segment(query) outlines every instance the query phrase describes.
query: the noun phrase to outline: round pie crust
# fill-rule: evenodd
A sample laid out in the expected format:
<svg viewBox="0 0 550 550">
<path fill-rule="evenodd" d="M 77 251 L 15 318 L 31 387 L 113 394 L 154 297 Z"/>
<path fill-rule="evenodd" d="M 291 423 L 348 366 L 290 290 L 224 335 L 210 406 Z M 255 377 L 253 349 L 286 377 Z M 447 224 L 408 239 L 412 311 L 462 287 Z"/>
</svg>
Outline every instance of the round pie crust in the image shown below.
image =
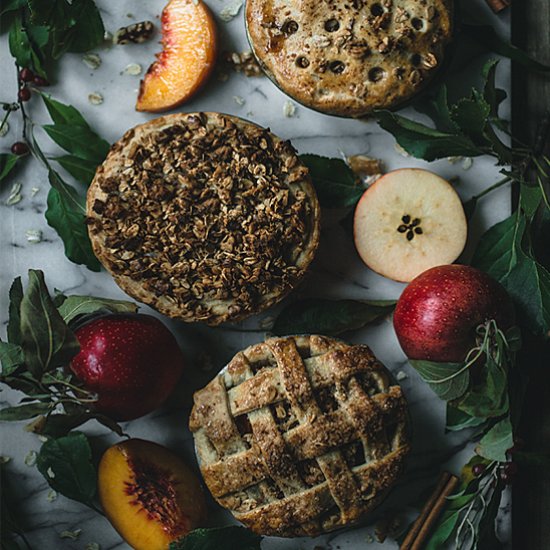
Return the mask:
<svg viewBox="0 0 550 550">
<path fill-rule="evenodd" d="M 367 115 L 375 109 L 393 108 L 407 101 L 425 87 L 443 63 L 446 47 L 452 38 L 453 28 L 453 0 L 246 0 L 246 23 L 250 45 L 264 71 L 283 91 L 302 104 L 325 113 L 348 117 L 359 117 Z"/>
<path fill-rule="evenodd" d="M 350 345 L 324 336 L 312 335 L 269 339 L 239 352 L 222 372 L 204 388 L 195 393 L 190 422 L 202 475 L 213 497 L 240 521 L 256 533 L 283 537 L 314 536 L 362 521 L 385 497 L 400 475 L 409 447 L 408 407 L 401 389 L 366 345 Z"/>
<path fill-rule="evenodd" d="M 113 146 L 90 186 L 87 198 L 88 229 L 94 253 L 126 293 L 168 316 L 190 322 L 202 321 L 211 325 L 243 319 L 276 303 L 298 284 L 312 260 L 319 241 L 320 208 L 308 171 L 288 141 L 283 141 L 265 129 L 236 117 L 217 113 L 190 113 L 164 116 L 131 129 Z"/>
</svg>

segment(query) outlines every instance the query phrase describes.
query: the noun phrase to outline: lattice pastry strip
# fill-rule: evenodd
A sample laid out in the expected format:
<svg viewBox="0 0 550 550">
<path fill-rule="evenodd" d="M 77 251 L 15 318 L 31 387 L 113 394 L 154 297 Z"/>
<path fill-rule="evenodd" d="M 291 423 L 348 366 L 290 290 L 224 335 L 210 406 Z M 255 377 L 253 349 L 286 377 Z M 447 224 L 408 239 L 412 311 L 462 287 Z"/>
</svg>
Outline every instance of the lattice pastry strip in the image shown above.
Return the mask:
<svg viewBox="0 0 550 550">
<path fill-rule="evenodd" d="M 190 425 L 195 437 L 202 473 L 209 488 L 220 503 L 232 510 L 236 517 L 257 532 L 282 536 L 313 535 L 357 521 L 378 504 L 397 478 L 408 450 L 406 405 L 399 387 L 390 383 L 388 373 L 365 346 L 349 346 L 341 342 L 320 336 L 299 336 L 271 339 L 240 352 L 214 381 L 196 394 Z"/>
</svg>

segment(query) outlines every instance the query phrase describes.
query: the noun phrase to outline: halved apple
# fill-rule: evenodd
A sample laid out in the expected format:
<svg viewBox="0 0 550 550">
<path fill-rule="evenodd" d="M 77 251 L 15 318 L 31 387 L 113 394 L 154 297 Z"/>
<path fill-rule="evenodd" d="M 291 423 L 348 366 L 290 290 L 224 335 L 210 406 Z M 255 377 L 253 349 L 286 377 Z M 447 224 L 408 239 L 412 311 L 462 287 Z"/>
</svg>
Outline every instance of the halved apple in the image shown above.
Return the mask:
<svg viewBox="0 0 550 550">
<path fill-rule="evenodd" d="M 171 109 L 191 98 L 206 81 L 214 68 L 217 52 L 217 33 L 214 19 L 210 11 L 202 0 L 171 0 L 164 9 L 161 18 L 163 51 L 157 55 L 157 60 L 149 68 L 141 83 L 136 106 L 137 111 L 159 112 Z"/>
<path fill-rule="evenodd" d="M 407 283 L 429 268 L 454 262 L 464 249 L 467 235 L 467 222 L 460 198 L 448 182 L 434 173 L 420 169 L 399 169 L 384 175 L 366 190 L 356 207 L 354 219 L 354 238 L 357 251 L 366 265 L 383 276 Z"/>
<path fill-rule="evenodd" d="M 164 447 L 153 442 L 137 439 L 131 439 L 111 446 L 103 455 L 99 465 L 98 476 L 98 490 L 101 504 L 108 519 L 124 540 L 136 550 L 167 550 L 171 542 L 178 539 L 202 524 L 206 517 L 206 506 L 203 491 L 197 478 L 179 457 Z"/>
</svg>

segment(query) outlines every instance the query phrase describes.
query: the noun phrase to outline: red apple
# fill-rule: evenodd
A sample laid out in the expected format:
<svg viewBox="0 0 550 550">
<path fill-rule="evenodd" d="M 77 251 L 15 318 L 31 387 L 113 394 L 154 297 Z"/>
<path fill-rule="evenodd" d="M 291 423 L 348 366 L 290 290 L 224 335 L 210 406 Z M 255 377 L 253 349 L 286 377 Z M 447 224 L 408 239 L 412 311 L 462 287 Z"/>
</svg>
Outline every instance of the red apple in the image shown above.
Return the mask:
<svg viewBox="0 0 550 550">
<path fill-rule="evenodd" d="M 88 391 L 96 392 L 99 397 L 94 409 L 116 420 L 130 420 L 148 413 L 157 408 L 173 390 L 182 372 L 184 361 L 181 351 L 174 337 L 164 324 L 154 317 L 141 314 L 135 315 L 114 315 L 98 318 L 74 332 L 81 346 L 80 352 L 72 359 L 70 368 Z"/>
<path fill-rule="evenodd" d="M 503 331 L 514 324 L 514 311 L 512 302 L 504 288 L 495 280 L 485 273 L 472 267 L 463 265 L 445 265 L 432 268 L 419 275 L 406 287 L 397 304 L 394 315 L 394 326 L 398 339 L 405 354 L 411 359 L 421 359 L 439 362 L 462 362 L 469 350 L 476 344 L 476 327 L 492 318 Z"/>
</svg>

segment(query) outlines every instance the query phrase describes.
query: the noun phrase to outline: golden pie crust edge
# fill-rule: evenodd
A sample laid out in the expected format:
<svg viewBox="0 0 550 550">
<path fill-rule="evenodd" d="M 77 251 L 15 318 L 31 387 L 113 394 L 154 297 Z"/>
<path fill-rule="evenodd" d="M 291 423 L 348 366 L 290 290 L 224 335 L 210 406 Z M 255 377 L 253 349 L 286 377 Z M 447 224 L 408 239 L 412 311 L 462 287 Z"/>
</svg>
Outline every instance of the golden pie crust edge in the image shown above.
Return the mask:
<svg viewBox="0 0 550 550">
<path fill-rule="evenodd" d="M 391 32 L 386 32 L 384 28 L 370 29 L 366 39 L 364 33 L 356 39 L 350 39 L 348 24 L 341 24 L 336 32 L 327 32 L 322 27 L 324 22 L 338 18 L 344 2 L 333 0 L 334 8 L 329 1 L 303 0 L 278 1 L 285 6 L 281 9 L 273 9 L 276 0 L 247 0 L 245 14 L 247 34 L 251 48 L 264 72 L 281 90 L 306 107 L 331 115 L 360 118 L 367 116 L 377 109 L 392 109 L 405 104 L 427 86 L 443 66 L 454 31 L 454 0 L 428 0 L 414 3 L 409 0 L 349 0 L 348 4 L 361 6 L 360 10 L 373 10 L 378 7 L 384 12 L 377 16 L 368 15 L 371 26 L 378 25 L 389 11 L 392 15 L 389 25 Z M 284 28 L 291 21 L 298 21 L 299 31 L 285 38 Z M 413 10 L 407 20 L 401 21 L 396 13 L 397 9 L 406 10 L 402 6 Z M 331 67 L 343 62 L 346 68 L 341 74 L 333 74 Z M 416 29 L 409 23 L 420 19 L 428 30 Z M 304 39 L 292 43 L 287 52 L 287 41 L 295 39 L 304 28 Z M 415 46 L 409 50 L 405 47 L 390 49 L 401 41 Z M 307 68 L 297 68 L 298 58 L 307 58 Z M 434 8 L 439 13 L 432 26 L 431 13 Z M 414 66 L 410 63 L 414 55 L 420 56 Z M 327 39 L 332 42 L 326 47 Z"/>
<path fill-rule="evenodd" d="M 231 361 L 207 386 L 196 392 L 189 425 L 195 439 L 195 448 L 205 483 L 219 504 L 229 509 L 237 519 L 258 534 L 285 537 L 314 536 L 359 523 L 383 501 L 400 476 L 410 449 L 410 421 L 407 404 L 399 385 L 394 382 L 389 372 L 365 345 L 349 345 L 335 339 L 317 335 L 305 335 L 269 339 L 242 350 Z M 355 404 L 347 405 L 332 429 L 333 417 L 323 412 L 318 416 L 307 409 L 305 421 L 285 434 L 286 444 L 279 444 L 282 438 L 269 429 L 271 421 L 251 420 L 252 442 L 247 450 L 234 418 L 248 410 L 257 415 L 254 403 L 272 404 L 282 397 L 278 385 L 272 383 L 273 369 L 258 372 L 250 379 L 249 364 L 265 360 L 266 353 L 274 353 L 279 364 L 286 363 L 283 385 L 289 384 L 298 401 L 303 403 L 311 398 L 311 383 L 325 385 L 326 370 L 321 374 L 308 370 L 306 376 L 296 353 L 299 348 L 312 350 L 312 354 L 324 355 L 329 371 L 340 384 L 348 381 L 354 392 Z M 295 474 L 292 465 L 305 458 L 321 455 L 326 481 L 275 503 L 271 509 L 269 503 L 248 509 L 238 490 L 278 477 L 278 483 L 291 487 Z M 391 414 L 396 426 L 389 452 L 354 469 L 350 478 L 351 468 L 341 461 L 345 441 L 356 440 L 355 430 L 372 439 L 370 453 L 379 452 L 378 438 L 386 436 L 383 419 Z M 370 371 L 386 390 L 367 400 L 352 381 L 355 376 Z M 338 497 L 339 515 L 322 522 L 323 514 L 333 508 Z M 237 385 L 226 391 L 227 380 Z M 369 493 L 368 500 L 363 499 L 364 491 Z M 245 510 L 234 509 L 235 502 Z M 371 414 L 364 415 L 370 406 Z M 293 442 L 297 446 L 288 451 Z"/>
<path fill-rule="evenodd" d="M 231 313 L 230 308 L 234 301 L 228 300 L 226 305 L 216 306 L 216 313 L 206 318 L 199 318 L 179 307 L 175 307 L 173 302 L 162 296 L 157 296 L 143 288 L 139 281 L 136 281 L 129 276 L 115 273 L 110 267 L 111 259 L 103 244 L 105 235 L 102 230 L 96 231 L 90 223 L 88 230 L 93 252 L 121 289 L 131 297 L 152 307 L 166 316 L 188 322 L 202 321 L 212 326 L 228 321 L 235 322 L 261 312 L 280 301 L 292 291 L 303 279 L 318 247 L 320 235 L 320 206 L 309 174 L 300 183 L 302 189 L 307 195 L 311 210 L 309 223 L 310 237 L 306 248 L 300 255 L 296 264 L 303 274 L 282 292 L 265 295 L 255 309 L 245 310 L 238 314 Z M 109 196 L 100 188 L 100 182 L 118 169 L 124 152 L 143 135 L 166 128 L 197 115 L 206 116 L 208 123 L 218 123 L 223 119 L 228 119 L 240 127 L 261 127 L 253 123 L 232 115 L 213 112 L 171 114 L 157 118 L 131 128 L 116 142 L 112 145 L 105 161 L 99 166 L 87 192 L 86 211 L 88 220 L 100 220 L 101 216 L 94 212 L 92 207 L 96 199 L 103 200 Z M 304 166 L 291 146 L 292 153 L 298 160 L 297 164 L 289 171 L 289 175 Z M 269 132 L 274 143 L 284 141 L 273 133 Z"/>
</svg>

